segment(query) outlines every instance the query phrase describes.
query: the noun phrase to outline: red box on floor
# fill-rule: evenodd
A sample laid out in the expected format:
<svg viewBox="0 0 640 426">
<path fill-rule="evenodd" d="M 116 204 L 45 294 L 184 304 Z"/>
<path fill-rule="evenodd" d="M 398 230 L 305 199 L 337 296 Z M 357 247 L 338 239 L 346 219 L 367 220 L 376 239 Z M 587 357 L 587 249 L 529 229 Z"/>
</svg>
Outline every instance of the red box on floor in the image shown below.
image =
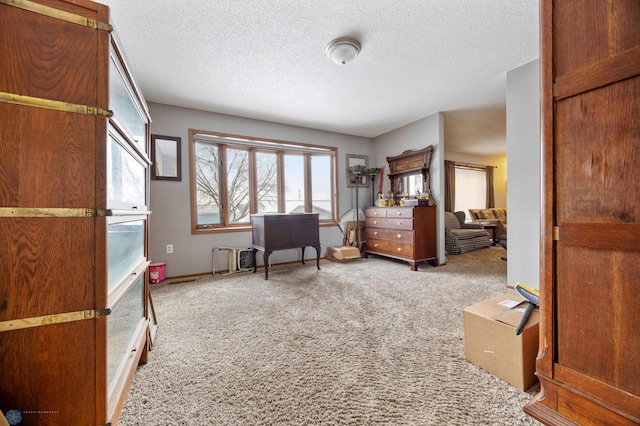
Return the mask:
<svg viewBox="0 0 640 426">
<path fill-rule="evenodd" d="M 165 281 L 166 275 L 166 263 L 153 263 L 149 265 L 149 283 L 154 284 L 160 283 Z"/>
</svg>

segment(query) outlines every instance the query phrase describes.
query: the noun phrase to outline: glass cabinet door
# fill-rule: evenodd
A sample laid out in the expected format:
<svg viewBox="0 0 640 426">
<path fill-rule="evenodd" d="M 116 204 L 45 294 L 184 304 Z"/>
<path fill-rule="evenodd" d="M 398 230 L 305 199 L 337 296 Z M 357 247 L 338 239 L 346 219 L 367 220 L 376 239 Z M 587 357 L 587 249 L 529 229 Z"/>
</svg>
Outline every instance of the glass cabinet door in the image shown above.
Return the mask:
<svg viewBox="0 0 640 426">
<path fill-rule="evenodd" d="M 108 367 L 107 372 L 108 384 L 110 388 L 117 375 L 118 370 L 122 363 L 127 359 L 131 342 L 140 323 L 144 318 L 144 274 L 135 283 L 131 289 L 112 310 L 111 314 L 107 318 L 107 344 L 108 348 L 107 355 Z"/>
<path fill-rule="evenodd" d="M 134 270 L 136 266 L 145 259 L 144 247 L 145 235 L 145 220 L 135 220 L 135 221 L 111 223 L 107 226 L 108 262 L 108 290 L 110 291 L 115 287 Z"/>
<path fill-rule="evenodd" d="M 143 152 L 146 152 L 146 120 L 141 113 L 137 105 L 134 101 L 133 93 L 124 77 L 120 67 L 116 63 L 113 56 L 111 56 L 110 67 L 109 108 L 114 114 L 114 118 L 124 130 L 133 140 Z"/>
<path fill-rule="evenodd" d="M 118 135 L 113 128 L 110 128 L 107 145 L 107 198 L 109 207 L 130 208 L 139 208 L 146 205 L 146 164 L 141 161 L 137 156 L 124 147 L 126 143 L 118 139 Z"/>
</svg>

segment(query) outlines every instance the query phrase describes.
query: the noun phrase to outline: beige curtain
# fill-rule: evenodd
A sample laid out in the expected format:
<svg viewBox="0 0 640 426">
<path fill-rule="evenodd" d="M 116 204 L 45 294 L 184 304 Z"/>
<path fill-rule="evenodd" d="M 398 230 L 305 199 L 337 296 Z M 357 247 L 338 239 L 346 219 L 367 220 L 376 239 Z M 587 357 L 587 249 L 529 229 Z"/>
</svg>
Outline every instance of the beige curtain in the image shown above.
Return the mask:
<svg viewBox="0 0 640 426">
<path fill-rule="evenodd" d="M 494 179 L 494 166 L 486 166 L 486 208 L 491 208 L 495 207 Z"/>
<path fill-rule="evenodd" d="M 444 203 L 445 211 L 450 212 L 454 212 L 455 204 L 455 162 L 446 160 L 444 161 L 445 181 L 445 192 Z"/>
</svg>

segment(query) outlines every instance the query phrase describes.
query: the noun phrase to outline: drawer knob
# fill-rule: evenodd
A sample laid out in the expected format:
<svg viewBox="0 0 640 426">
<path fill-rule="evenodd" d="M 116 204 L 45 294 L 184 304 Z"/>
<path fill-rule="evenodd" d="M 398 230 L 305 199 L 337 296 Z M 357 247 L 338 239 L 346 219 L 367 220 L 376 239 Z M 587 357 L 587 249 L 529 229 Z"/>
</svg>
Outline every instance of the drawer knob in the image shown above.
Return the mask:
<svg viewBox="0 0 640 426">
<path fill-rule="evenodd" d="M 397 238 L 400 239 L 402 238 L 402 235 L 401 234 L 397 234 Z"/>
<path fill-rule="evenodd" d="M 373 223 L 374 225 L 378 223 L 378 222 L 374 220 Z"/>
<path fill-rule="evenodd" d="M 400 247 L 396 249 L 398 253 L 399 252 L 402 252 L 402 247 L 401 249 Z"/>
<path fill-rule="evenodd" d="M 396 212 L 398 216 L 399 216 L 403 213 L 399 210 L 396 211 L 398 212 Z"/>
<path fill-rule="evenodd" d="M 378 211 L 376 209 L 374 212 L 374 215 L 378 216 L 376 215 L 378 215 Z"/>
<path fill-rule="evenodd" d="M 377 249 L 378 245 L 377 242 L 376 244 L 375 242 L 374 247 L 376 247 Z"/>
<path fill-rule="evenodd" d="M 378 235 L 378 231 L 374 231 L 374 236 L 377 236 Z"/>
<path fill-rule="evenodd" d="M 396 222 L 396 225 L 399 226 L 401 225 L 401 222 Z"/>
</svg>

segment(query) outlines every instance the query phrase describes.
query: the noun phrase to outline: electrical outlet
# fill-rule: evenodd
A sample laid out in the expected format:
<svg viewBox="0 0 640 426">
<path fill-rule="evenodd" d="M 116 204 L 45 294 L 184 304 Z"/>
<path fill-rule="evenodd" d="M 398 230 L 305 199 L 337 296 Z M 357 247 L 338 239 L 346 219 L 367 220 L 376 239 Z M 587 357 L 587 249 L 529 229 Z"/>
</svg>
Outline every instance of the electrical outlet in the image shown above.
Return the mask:
<svg viewBox="0 0 640 426">
<path fill-rule="evenodd" d="M 172 244 L 168 244 L 167 243 L 166 250 L 168 254 L 172 254 L 173 252 L 173 246 Z"/>
</svg>

